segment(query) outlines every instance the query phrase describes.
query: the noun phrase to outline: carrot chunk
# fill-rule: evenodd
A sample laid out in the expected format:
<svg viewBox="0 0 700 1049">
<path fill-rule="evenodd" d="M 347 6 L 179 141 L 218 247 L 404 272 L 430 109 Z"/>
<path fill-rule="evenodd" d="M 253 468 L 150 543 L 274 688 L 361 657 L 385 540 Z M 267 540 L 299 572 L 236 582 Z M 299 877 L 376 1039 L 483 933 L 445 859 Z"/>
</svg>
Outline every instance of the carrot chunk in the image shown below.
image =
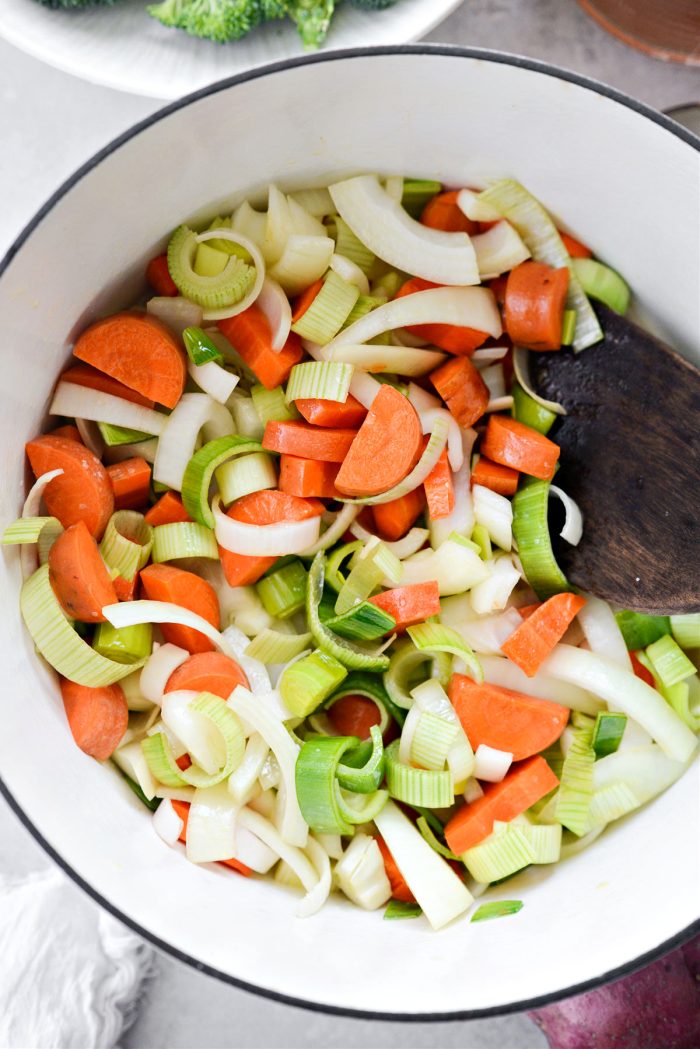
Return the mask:
<svg viewBox="0 0 700 1049">
<path fill-rule="evenodd" d="M 434 229 L 450 232 L 463 232 L 472 235 L 478 232 L 478 224 L 470 219 L 462 212 L 457 203 L 460 190 L 439 193 L 428 202 L 422 212 L 420 220 L 422 224 Z"/>
<path fill-rule="evenodd" d="M 103 607 L 117 602 L 117 595 L 95 540 L 82 520 L 68 528 L 57 538 L 51 547 L 48 559 L 49 577 L 53 590 L 67 615 L 83 622 L 102 622 L 105 618 L 102 613 Z"/>
<path fill-rule="evenodd" d="M 471 473 L 471 483 L 486 487 L 499 494 L 510 497 L 516 493 L 518 485 L 519 475 L 517 470 L 502 465 L 480 456 Z"/>
<path fill-rule="evenodd" d="M 166 254 L 162 254 L 151 259 L 146 268 L 146 279 L 157 295 L 167 297 L 174 297 L 179 295 L 179 291 L 170 274 Z"/>
<path fill-rule="evenodd" d="M 282 453 L 280 460 L 279 489 L 288 494 L 300 497 L 309 497 L 334 499 L 339 496 L 335 486 L 335 481 L 339 468 L 338 464 L 334 463 L 302 458 Z"/>
<path fill-rule="evenodd" d="M 464 326 L 434 323 L 413 325 L 409 326 L 407 330 L 429 343 L 453 354 L 460 355 L 470 355 L 488 339 L 488 333 Z M 398 298 L 421 291 L 442 286 L 417 277 L 408 280 L 399 290 L 394 298 Z"/>
<path fill-rule="evenodd" d="M 397 900 L 404 902 L 412 903 L 416 902 L 415 898 L 399 869 L 387 845 L 381 837 L 377 837 L 376 840 L 382 855 L 386 874 L 390 884 L 392 897 Z"/>
<path fill-rule="evenodd" d="M 430 380 L 454 417 L 461 427 L 468 428 L 480 419 L 486 410 L 489 400 L 489 391 L 479 372 L 466 356 L 447 361 L 428 376 Z"/>
<path fill-rule="evenodd" d="M 329 721 L 338 735 L 345 736 L 355 736 L 362 740 L 369 739 L 371 726 L 379 725 L 381 719 L 379 711 L 375 703 L 370 699 L 357 695 L 348 695 L 340 698 L 332 706 L 328 712 Z"/>
<path fill-rule="evenodd" d="M 576 615 L 585 604 L 585 598 L 571 593 L 559 593 L 544 602 L 527 617 L 506 640 L 501 647 L 504 654 L 530 677 L 535 675 L 540 666 L 563 636 Z"/>
<path fill-rule="evenodd" d="M 181 497 L 174 492 L 168 491 L 145 513 L 145 520 L 152 526 L 174 523 L 186 523 L 192 520 L 183 506 Z"/>
<path fill-rule="evenodd" d="M 226 700 L 238 685 L 248 688 L 248 678 L 235 660 L 220 652 L 210 651 L 196 653 L 173 671 L 166 684 L 165 692 L 181 690 L 193 690 L 199 692 L 208 692 Z"/>
<path fill-rule="evenodd" d="M 397 499 L 372 507 L 371 511 L 375 526 L 382 538 L 392 541 L 402 538 L 409 530 L 422 512 L 425 505 L 425 494 L 423 488 L 420 487 Z"/>
<path fill-rule="evenodd" d="M 60 687 L 67 720 L 75 742 L 82 751 L 100 761 L 106 761 L 118 746 L 128 726 L 128 707 L 122 688 L 117 684 L 95 688 L 80 685 L 65 678 L 60 678 Z"/>
<path fill-rule="evenodd" d="M 117 314 L 94 323 L 78 338 L 73 351 L 77 358 L 91 365 L 153 401 L 173 409 L 182 395 L 187 374 L 185 353 L 167 327 L 154 317 L 141 313 L 132 312 Z"/>
<path fill-rule="evenodd" d="M 318 426 L 356 429 L 361 425 L 367 414 L 367 410 L 350 394 L 345 402 L 339 402 L 316 398 L 304 398 L 296 400 L 295 404 L 299 412 L 308 423 Z"/>
<path fill-rule="evenodd" d="M 60 375 L 60 381 L 67 382 L 93 389 L 150 408 L 154 408 L 154 401 L 120 382 L 116 379 L 86 364 L 77 364 L 72 366 Z"/>
<path fill-rule="evenodd" d="M 268 389 L 274 389 L 288 379 L 292 367 L 301 361 L 303 354 L 297 334 L 291 333 L 284 347 L 277 353 L 272 347 L 272 333 L 267 319 L 258 306 L 254 304 L 238 315 L 217 321 L 217 325 L 222 334 L 226 337 L 258 379 Z"/>
<path fill-rule="evenodd" d="M 341 463 L 346 457 L 359 431 L 344 429 L 323 428 L 296 421 L 269 421 L 266 425 L 262 445 L 265 449 L 302 458 L 318 460 L 324 462 Z"/>
<path fill-rule="evenodd" d="M 150 492 L 151 468 L 148 462 L 139 456 L 111 465 L 106 469 L 113 489 L 115 504 L 115 509 L 139 509 L 147 504 Z"/>
<path fill-rule="evenodd" d="M 66 529 L 82 519 L 94 538 L 100 538 L 114 509 L 114 498 L 108 474 L 101 462 L 89 449 L 71 439 L 44 434 L 27 443 L 26 450 L 32 470 L 36 477 L 56 469 L 62 469 L 63 473 L 50 481 L 44 492 L 44 498 L 49 514 L 56 517 Z"/>
<path fill-rule="evenodd" d="M 384 384 L 378 393 L 342 464 L 335 484 L 341 491 L 352 496 L 371 496 L 386 491 L 396 485 L 408 474 L 419 458 L 423 444 L 419 417 L 410 402 L 394 387 Z"/>
<path fill-rule="evenodd" d="M 512 766 L 501 783 L 487 783 L 483 785 L 484 795 L 473 802 L 463 806 L 454 814 L 445 827 L 445 837 L 449 848 L 457 855 L 461 855 L 487 837 L 493 830 L 494 821 L 508 822 L 524 812 L 556 787 L 559 781 L 543 758 L 538 754 Z"/>
<path fill-rule="evenodd" d="M 523 423 L 505 416 L 491 414 L 481 446 L 482 454 L 493 461 L 507 467 L 544 480 L 552 480 L 561 449 L 551 440 Z"/>
<path fill-rule="evenodd" d="M 569 719 L 570 709 L 553 702 L 532 697 L 487 683 L 479 684 L 462 674 L 453 674 L 449 687 L 449 697 L 473 749 L 482 744 L 513 754 L 514 761 L 520 761 L 542 751 L 559 739 Z"/>
<path fill-rule="evenodd" d="M 431 581 L 424 583 L 408 585 L 388 590 L 369 598 L 369 601 L 389 614 L 396 620 L 395 632 L 401 632 L 408 626 L 422 622 L 432 616 L 439 615 L 440 611 L 439 590 L 437 581 Z"/>
<path fill-rule="evenodd" d="M 213 588 L 208 582 L 191 572 L 164 564 L 151 564 L 142 570 L 140 574 L 142 587 L 148 599 L 169 602 L 196 613 L 218 630 L 220 625 L 220 612 L 218 599 Z M 162 624 L 161 629 L 165 640 L 192 653 L 208 652 L 214 650 L 214 645 L 204 634 L 190 627 L 174 624 Z"/>
<path fill-rule="evenodd" d="M 72 424 L 67 424 L 50 431 L 48 435 L 56 437 L 61 437 L 75 441 L 81 445 L 83 442 L 78 427 Z"/>
<path fill-rule="evenodd" d="M 425 491 L 429 516 L 433 521 L 448 516 L 453 511 L 455 503 L 455 495 L 452 475 L 447 456 L 447 450 L 444 448 L 436 465 L 426 479 L 423 486 Z"/>
<path fill-rule="evenodd" d="M 561 348 L 562 325 L 569 280 L 569 270 L 565 267 L 556 269 L 539 262 L 527 261 L 518 265 L 510 272 L 506 288 L 504 319 L 506 329 L 514 344 L 533 350 L 557 350 Z"/>
</svg>

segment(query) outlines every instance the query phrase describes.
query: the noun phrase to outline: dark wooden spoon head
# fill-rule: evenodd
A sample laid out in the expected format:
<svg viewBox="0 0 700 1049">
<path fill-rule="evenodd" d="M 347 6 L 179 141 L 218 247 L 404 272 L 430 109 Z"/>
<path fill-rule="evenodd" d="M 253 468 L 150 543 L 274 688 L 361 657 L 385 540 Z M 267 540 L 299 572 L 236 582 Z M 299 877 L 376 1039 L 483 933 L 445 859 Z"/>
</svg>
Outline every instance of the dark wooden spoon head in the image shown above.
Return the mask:
<svg viewBox="0 0 700 1049">
<path fill-rule="evenodd" d="M 578 502 L 584 517 L 584 534 L 578 547 L 562 545 L 557 554 L 570 582 L 622 607 L 656 614 L 683 613 L 700 611 L 700 372 L 675 352 L 630 321 L 601 306 L 597 310 L 606 338 L 577 355 L 570 351 L 530 354 L 534 387 L 543 397 L 560 402 L 567 410 L 549 434 L 561 447 L 561 467 L 554 482 Z"/>
</svg>

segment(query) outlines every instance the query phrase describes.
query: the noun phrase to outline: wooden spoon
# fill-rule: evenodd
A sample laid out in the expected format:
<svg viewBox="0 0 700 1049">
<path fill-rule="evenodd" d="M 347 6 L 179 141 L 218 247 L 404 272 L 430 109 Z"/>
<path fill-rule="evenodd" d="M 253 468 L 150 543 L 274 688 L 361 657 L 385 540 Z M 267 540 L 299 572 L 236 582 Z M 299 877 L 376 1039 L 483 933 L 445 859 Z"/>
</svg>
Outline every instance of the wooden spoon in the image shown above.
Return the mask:
<svg viewBox="0 0 700 1049">
<path fill-rule="evenodd" d="M 570 581 L 620 607 L 656 614 L 700 612 L 700 371 L 659 340 L 602 305 L 596 307 L 605 335 L 603 341 L 576 355 L 571 350 L 530 354 L 533 386 L 542 396 L 561 403 L 567 411 L 549 434 L 561 447 L 561 466 L 555 483 L 576 500 L 584 516 L 584 534 L 577 548 L 563 544 L 556 554 Z"/>
</svg>

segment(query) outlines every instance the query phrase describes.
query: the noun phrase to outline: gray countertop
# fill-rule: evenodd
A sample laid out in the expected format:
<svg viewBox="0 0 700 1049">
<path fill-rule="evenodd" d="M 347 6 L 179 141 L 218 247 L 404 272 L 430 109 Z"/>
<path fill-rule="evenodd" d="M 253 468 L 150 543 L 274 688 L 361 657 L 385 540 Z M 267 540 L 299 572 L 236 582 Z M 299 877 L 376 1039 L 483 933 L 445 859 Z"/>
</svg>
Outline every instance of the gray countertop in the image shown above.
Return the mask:
<svg viewBox="0 0 700 1049">
<path fill-rule="evenodd" d="M 165 957 L 160 956 L 157 975 L 151 983 L 134 1026 L 122 1042 L 125 1049 L 175 1047 L 314 1046 L 321 1047 L 380 1046 L 458 1046 L 462 1049 L 525 1049 L 546 1044 L 524 1015 L 442 1025 L 381 1023 L 339 1019 L 282 1006 L 230 988 Z M 0 256 L 38 207 L 75 168 L 119 133 L 160 107 L 155 100 L 124 94 L 82 82 L 35 61 L 0 41 L 0 198 Z M 541 58 L 602 80 L 660 109 L 700 100 L 700 70 L 664 64 L 625 47 L 584 16 L 574 0 L 469 0 L 428 36 L 431 41 L 493 48 Z M 0 869 L 19 873 L 49 863 L 6 805 L 0 801 Z"/>
</svg>

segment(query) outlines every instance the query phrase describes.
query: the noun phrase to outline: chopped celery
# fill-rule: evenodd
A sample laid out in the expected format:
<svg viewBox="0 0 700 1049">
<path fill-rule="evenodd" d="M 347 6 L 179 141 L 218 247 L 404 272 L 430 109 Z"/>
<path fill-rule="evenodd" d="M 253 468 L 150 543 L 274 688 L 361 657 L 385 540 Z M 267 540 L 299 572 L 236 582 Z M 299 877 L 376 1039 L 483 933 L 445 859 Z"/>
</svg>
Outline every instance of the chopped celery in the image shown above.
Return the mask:
<svg viewBox="0 0 700 1049">
<path fill-rule="evenodd" d="M 182 336 L 188 356 L 194 365 L 200 366 L 211 361 L 223 363 L 224 359 L 223 355 L 211 338 L 200 327 L 188 327 L 183 331 Z"/>
<path fill-rule="evenodd" d="M 279 569 L 267 575 L 256 584 L 257 593 L 269 615 L 282 619 L 288 618 L 304 608 L 308 574 L 301 561 L 294 560 Z"/>
<path fill-rule="evenodd" d="M 308 398 L 315 398 L 346 403 L 354 370 L 352 365 L 333 361 L 312 361 L 296 365 L 292 368 L 286 390 L 286 398 L 288 402 Z"/>
<path fill-rule="evenodd" d="M 288 403 L 283 388 L 279 386 L 272 390 L 267 390 L 263 385 L 256 385 L 251 388 L 251 395 L 255 409 L 263 425 L 271 421 L 292 421 L 300 418 L 299 413 L 293 403 Z"/>
<path fill-rule="evenodd" d="M 662 637 L 671 633 L 671 622 L 668 616 L 654 616 L 627 610 L 616 612 L 617 622 L 629 651 L 635 651 L 645 648 Z"/>
<path fill-rule="evenodd" d="M 292 326 L 292 330 L 302 337 L 321 345 L 329 343 L 344 325 L 360 294 L 358 288 L 344 280 L 331 270 L 327 274 L 322 287 L 306 311 Z"/>
<path fill-rule="evenodd" d="M 668 689 L 680 683 L 696 673 L 696 668 L 672 637 L 667 634 L 651 644 L 646 648 L 646 653 L 652 664 L 656 674 L 665 688 Z"/>
<path fill-rule="evenodd" d="M 410 748 L 410 759 L 413 764 L 421 768 L 434 771 L 444 771 L 448 754 L 460 733 L 460 725 L 447 720 L 429 711 L 423 711 L 418 718 Z"/>
<path fill-rule="evenodd" d="M 610 307 L 614 312 L 623 315 L 627 312 L 630 299 L 630 288 L 618 273 L 602 263 L 591 258 L 572 258 L 571 264 L 586 294 Z"/>
<path fill-rule="evenodd" d="M 385 671 L 389 666 L 389 658 L 382 654 L 381 649 L 362 648 L 340 637 L 327 628 L 319 616 L 319 605 L 323 591 L 325 559 L 320 551 L 314 558 L 309 574 L 307 589 L 306 610 L 308 627 L 320 648 L 329 653 L 347 668 L 354 670 Z"/>
<path fill-rule="evenodd" d="M 215 470 L 215 478 L 223 504 L 228 507 L 232 502 L 248 494 L 277 487 L 277 474 L 272 456 L 263 452 L 253 452 L 227 461 Z"/>
<path fill-rule="evenodd" d="M 304 819 L 310 828 L 317 833 L 349 835 L 353 830 L 353 826 L 371 820 L 388 800 L 386 791 L 375 791 L 360 795 L 349 792 L 344 794 L 338 781 L 338 770 L 345 753 L 355 748 L 359 742 L 355 737 L 316 737 L 302 744 L 295 766 L 295 783 L 298 802 Z"/>
<path fill-rule="evenodd" d="M 592 743 L 596 758 L 601 758 L 617 751 L 623 736 L 628 720 L 625 714 L 603 712 L 599 712 L 596 717 Z"/>
<path fill-rule="evenodd" d="M 262 451 L 260 444 L 245 437 L 231 435 L 216 438 L 208 442 L 196 451 L 189 460 L 184 471 L 181 488 L 183 504 L 188 513 L 197 523 L 213 530 L 214 526 L 214 517 L 209 501 L 209 492 L 212 479 L 216 470 L 231 458 L 248 453 Z"/>
<path fill-rule="evenodd" d="M 485 561 L 491 560 L 492 555 L 492 549 L 490 536 L 486 528 L 480 524 L 476 524 L 472 531 L 471 539 L 479 548 L 480 557 Z"/>
<path fill-rule="evenodd" d="M 675 615 L 670 616 L 671 631 L 676 641 L 682 649 L 693 649 L 700 648 L 700 613 L 691 613 L 693 614 Z"/>
<path fill-rule="evenodd" d="M 551 544 L 548 522 L 548 502 L 550 482 L 532 479 L 522 485 L 513 498 L 513 534 L 527 581 L 541 599 L 545 599 L 557 593 L 570 591 L 571 587 L 556 561 Z"/>
<path fill-rule="evenodd" d="M 454 797 L 450 771 L 440 771 L 419 769 L 405 764 L 398 760 L 399 740 L 394 740 L 385 751 L 386 769 L 386 781 L 390 796 L 402 802 L 427 808 L 445 808 L 452 804 Z"/>
<path fill-rule="evenodd" d="M 225 264 L 220 272 L 214 275 L 201 275 L 196 272 L 194 265 L 198 247 L 203 247 L 198 242 L 197 235 L 184 224 L 174 232 L 168 246 L 168 267 L 171 276 L 181 294 L 192 302 L 207 309 L 220 309 L 242 301 L 252 289 L 256 279 L 256 269 L 237 256 L 217 253 L 224 256 Z M 218 250 L 209 248 L 210 253 Z"/>
<path fill-rule="evenodd" d="M 207 527 L 196 522 L 174 522 L 167 524 L 155 526 L 153 530 L 153 538 L 152 559 L 155 564 L 185 558 L 205 558 L 215 560 L 219 559 L 218 549 L 214 533 Z"/>
<path fill-rule="evenodd" d="M 149 622 L 127 627 L 116 628 L 107 622 L 99 622 L 96 628 L 92 646 L 95 652 L 115 662 L 130 665 L 141 662 L 152 652 L 152 626 Z"/>
<path fill-rule="evenodd" d="M 147 433 L 133 429 L 108 423 L 98 422 L 97 426 L 104 442 L 109 447 L 117 447 L 123 445 L 149 440 L 151 435 Z"/>
<path fill-rule="evenodd" d="M 513 399 L 513 405 L 511 411 L 513 418 L 543 434 L 547 434 L 557 417 L 555 413 L 550 411 L 531 397 L 518 382 L 514 381 L 512 385 L 511 392 Z"/>
<path fill-rule="evenodd" d="M 265 664 L 275 664 L 286 663 L 293 659 L 309 647 L 312 639 L 310 633 L 300 634 L 282 634 L 267 628 L 257 633 L 246 649 L 244 654 Z"/>
<path fill-rule="evenodd" d="M 521 827 L 515 823 L 495 831 L 481 842 L 464 852 L 462 859 L 469 872 L 478 883 L 494 883 L 508 877 L 534 862 L 534 851 Z"/>
<path fill-rule="evenodd" d="M 375 260 L 375 255 L 358 239 L 344 220 L 339 216 L 335 216 L 336 240 L 336 253 L 353 261 L 364 273 L 368 274 Z"/>
<path fill-rule="evenodd" d="M 555 818 L 560 824 L 580 837 L 587 832 L 590 805 L 593 794 L 593 768 L 596 756 L 592 745 L 594 729 L 594 722 L 583 715 L 578 715 L 573 732 L 573 740 L 564 761 L 555 810 Z"/>
<path fill-rule="evenodd" d="M 358 298 L 353 308 L 346 319 L 344 327 L 348 327 L 365 316 L 374 309 L 382 305 L 386 302 L 386 298 L 383 296 L 361 295 Z"/>
</svg>

